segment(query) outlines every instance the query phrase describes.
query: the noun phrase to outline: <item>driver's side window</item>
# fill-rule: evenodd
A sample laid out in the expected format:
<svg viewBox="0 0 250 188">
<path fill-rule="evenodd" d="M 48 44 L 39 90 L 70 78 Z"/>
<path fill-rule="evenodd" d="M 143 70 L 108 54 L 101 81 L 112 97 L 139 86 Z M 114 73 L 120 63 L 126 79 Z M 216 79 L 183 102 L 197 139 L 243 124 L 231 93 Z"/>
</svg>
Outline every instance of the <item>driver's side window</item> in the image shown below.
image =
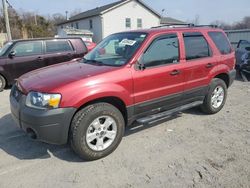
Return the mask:
<svg viewBox="0 0 250 188">
<path fill-rule="evenodd" d="M 165 35 L 153 41 L 152 43 L 146 51 L 143 56 L 143 62 L 145 67 L 151 67 L 163 65 L 171 64 L 179 62 L 179 44 L 178 39 L 176 34 L 168 34 L 170 35 Z"/>
<path fill-rule="evenodd" d="M 43 53 L 42 41 L 32 41 L 28 42 L 21 42 L 17 44 L 16 45 L 13 49 L 12 51 L 15 53 L 15 56 L 23 56 L 38 55 Z"/>
</svg>

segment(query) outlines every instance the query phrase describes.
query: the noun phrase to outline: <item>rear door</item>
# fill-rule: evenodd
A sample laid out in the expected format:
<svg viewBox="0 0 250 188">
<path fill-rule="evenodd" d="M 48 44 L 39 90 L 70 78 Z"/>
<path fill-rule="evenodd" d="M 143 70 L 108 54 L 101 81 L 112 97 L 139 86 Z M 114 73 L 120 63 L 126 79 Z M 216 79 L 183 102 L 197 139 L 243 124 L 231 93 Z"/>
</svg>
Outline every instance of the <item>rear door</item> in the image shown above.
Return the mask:
<svg viewBox="0 0 250 188">
<path fill-rule="evenodd" d="M 183 38 L 185 53 L 185 67 L 184 71 L 185 81 L 186 82 L 182 101 L 185 105 L 186 104 L 196 101 L 203 101 L 204 97 L 207 92 L 209 83 L 209 74 L 212 69 L 216 66 L 217 62 L 216 58 L 213 58 L 213 54 L 209 44 L 203 34 L 199 32 L 183 32 Z"/>
<path fill-rule="evenodd" d="M 237 65 L 241 63 L 242 58 L 243 54 L 248 50 L 244 49 L 247 47 L 250 47 L 250 42 L 249 42 L 245 40 L 241 40 L 238 45 L 236 51 L 236 55 L 235 53 L 236 57 L 236 61 Z"/>
<path fill-rule="evenodd" d="M 183 90 L 184 78 L 183 76 L 182 63 L 180 63 L 180 57 L 179 42 L 178 37 L 176 33 L 169 34 L 165 34 L 161 36 L 154 39 L 142 56 L 141 60 L 146 68 L 143 70 L 135 70 L 133 73 L 134 86 L 134 90 L 135 114 L 143 114 L 155 113 L 159 111 L 167 110 L 178 106 L 180 101 Z"/>
<path fill-rule="evenodd" d="M 74 58 L 75 52 L 75 50 L 69 40 L 65 39 L 55 39 L 53 40 L 45 40 L 45 55 L 44 59 L 45 61 L 45 65 L 47 66 L 55 64 L 64 62 L 69 61 Z"/>
<path fill-rule="evenodd" d="M 17 42 L 11 50 L 11 52 L 13 52 L 14 56 L 7 58 L 5 66 L 5 70 L 7 70 L 10 74 L 13 80 L 14 79 L 15 79 L 26 73 L 44 66 L 43 43 L 42 41 L 27 41 L 23 42 Z"/>
</svg>

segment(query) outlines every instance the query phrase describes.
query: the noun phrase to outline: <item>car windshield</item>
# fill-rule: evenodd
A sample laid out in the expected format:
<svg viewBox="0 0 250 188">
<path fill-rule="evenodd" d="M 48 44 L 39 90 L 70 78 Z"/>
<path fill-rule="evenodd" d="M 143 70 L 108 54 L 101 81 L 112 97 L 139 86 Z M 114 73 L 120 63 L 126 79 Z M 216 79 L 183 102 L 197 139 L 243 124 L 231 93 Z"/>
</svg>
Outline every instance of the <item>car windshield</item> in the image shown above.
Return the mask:
<svg viewBox="0 0 250 188">
<path fill-rule="evenodd" d="M 4 55 L 5 53 L 12 44 L 12 42 L 9 42 L 5 44 L 0 50 L 0 56 Z"/>
<path fill-rule="evenodd" d="M 124 65 L 129 61 L 146 38 L 147 34 L 146 33 L 136 32 L 130 32 L 126 33 L 121 33 L 110 35 L 110 36 L 106 38 L 100 43 L 89 53 L 84 57 L 83 62 L 86 63 L 111 66 L 120 66 Z"/>
</svg>

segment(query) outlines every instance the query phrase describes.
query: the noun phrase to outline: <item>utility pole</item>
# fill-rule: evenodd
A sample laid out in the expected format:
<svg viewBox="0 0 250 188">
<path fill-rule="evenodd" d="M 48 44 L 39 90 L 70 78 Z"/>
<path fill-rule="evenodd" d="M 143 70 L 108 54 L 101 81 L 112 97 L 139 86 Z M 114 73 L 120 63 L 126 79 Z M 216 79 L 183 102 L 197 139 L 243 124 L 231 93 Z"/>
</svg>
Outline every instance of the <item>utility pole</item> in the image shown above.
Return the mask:
<svg viewBox="0 0 250 188">
<path fill-rule="evenodd" d="M 68 20 L 68 11 L 65 11 L 66 16 L 66 20 Z"/>
<path fill-rule="evenodd" d="M 6 28 L 8 40 L 9 41 L 13 40 L 12 39 L 10 27 L 9 20 L 8 11 L 6 3 L 6 0 L 2 0 L 3 6 L 4 15 L 5 19 Z"/>
</svg>

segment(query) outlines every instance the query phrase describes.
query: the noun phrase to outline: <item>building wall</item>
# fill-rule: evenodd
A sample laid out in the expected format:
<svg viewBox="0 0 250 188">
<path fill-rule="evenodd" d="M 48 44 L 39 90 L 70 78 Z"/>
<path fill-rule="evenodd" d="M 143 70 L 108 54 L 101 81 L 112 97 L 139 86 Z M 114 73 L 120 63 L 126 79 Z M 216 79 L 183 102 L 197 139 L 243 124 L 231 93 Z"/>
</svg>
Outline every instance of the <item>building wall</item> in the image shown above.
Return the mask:
<svg viewBox="0 0 250 188">
<path fill-rule="evenodd" d="M 72 22 L 58 26 L 57 31 L 57 32 L 59 36 L 63 35 L 63 33 L 62 29 L 68 27 L 72 27 L 77 28 L 76 26 L 78 23 L 78 29 L 82 29 L 89 30 L 94 33 L 93 40 L 93 41 L 98 43 L 99 42 L 102 40 L 102 21 L 100 16 L 94 16 L 96 17 L 91 17 L 86 19 Z M 90 25 L 90 20 L 92 20 L 92 23 L 93 27 L 91 30 Z"/>
<path fill-rule="evenodd" d="M 137 2 L 136 1 L 132 1 L 125 4 L 102 15 L 103 19 L 103 38 L 113 33 L 129 30 L 133 30 L 138 29 L 137 26 L 137 19 L 140 18 L 142 19 L 142 28 L 150 28 L 154 26 L 158 26 L 160 23 L 160 18 L 158 17 L 147 9 Z M 126 28 L 125 21 L 126 17 L 131 19 L 131 28 Z"/>
<path fill-rule="evenodd" d="M 242 40 L 246 40 L 250 41 L 250 29 L 245 29 L 241 30 L 231 30 L 225 31 L 228 36 L 229 39 L 234 48 L 236 48 L 239 41 Z"/>
</svg>

